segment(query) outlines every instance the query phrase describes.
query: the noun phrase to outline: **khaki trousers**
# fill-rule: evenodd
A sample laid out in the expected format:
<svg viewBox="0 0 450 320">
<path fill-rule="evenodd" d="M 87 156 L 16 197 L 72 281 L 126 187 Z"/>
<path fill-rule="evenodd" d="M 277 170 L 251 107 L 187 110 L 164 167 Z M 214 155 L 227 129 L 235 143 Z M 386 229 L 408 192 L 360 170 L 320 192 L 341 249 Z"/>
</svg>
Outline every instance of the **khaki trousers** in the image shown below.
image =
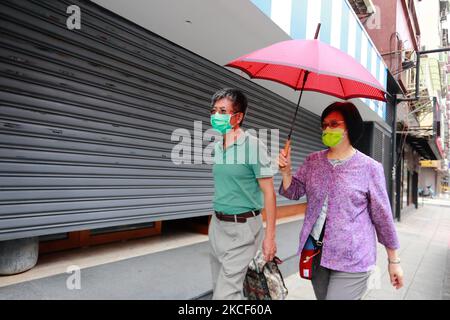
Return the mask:
<svg viewBox="0 0 450 320">
<path fill-rule="evenodd" d="M 250 218 L 244 223 L 221 221 L 213 214 L 209 227 L 210 258 L 212 275 L 213 289 L 213 300 L 240 300 L 245 299 L 242 292 L 244 279 L 250 262 L 254 257 L 261 246 L 264 236 L 264 231 L 261 214 L 255 217 Z"/>
</svg>

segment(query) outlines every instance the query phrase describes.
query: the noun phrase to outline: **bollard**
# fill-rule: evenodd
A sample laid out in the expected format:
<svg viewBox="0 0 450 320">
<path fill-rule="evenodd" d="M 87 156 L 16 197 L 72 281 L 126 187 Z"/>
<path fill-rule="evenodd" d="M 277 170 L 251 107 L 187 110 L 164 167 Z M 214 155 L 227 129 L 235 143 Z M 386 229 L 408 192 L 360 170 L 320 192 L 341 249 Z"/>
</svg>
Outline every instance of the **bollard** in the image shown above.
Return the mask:
<svg viewBox="0 0 450 320">
<path fill-rule="evenodd" d="M 34 267 L 37 263 L 39 248 L 39 237 L 30 237 L 32 238 L 14 239 L 15 240 L 0 241 L 0 275 L 11 275 L 20 273 L 28 270 Z"/>
</svg>

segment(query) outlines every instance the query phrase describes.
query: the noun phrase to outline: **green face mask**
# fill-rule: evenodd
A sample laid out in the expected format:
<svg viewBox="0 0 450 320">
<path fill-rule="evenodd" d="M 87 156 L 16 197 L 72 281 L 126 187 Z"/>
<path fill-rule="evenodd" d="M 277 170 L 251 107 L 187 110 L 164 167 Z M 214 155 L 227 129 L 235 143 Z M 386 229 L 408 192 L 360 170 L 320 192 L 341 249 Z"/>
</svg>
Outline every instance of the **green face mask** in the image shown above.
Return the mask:
<svg viewBox="0 0 450 320">
<path fill-rule="evenodd" d="M 222 134 L 225 134 L 229 132 L 232 128 L 231 123 L 230 125 L 230 120 L 233 115 L 227 114 L 222 114 L 216 113 L 212 115 L 211 114 L 210 122 L 212 126 L 212 128 Z"/>
<path fill-rule="evenodd" d="M 343 139 L 344 134 L 344 130 L 339 128 L 337 129 L 328 129 L 328 128 L 322 132 L 322 141 L 324 145 L 330 147 L 334 147 L 341 143 Z"/>
</svg>

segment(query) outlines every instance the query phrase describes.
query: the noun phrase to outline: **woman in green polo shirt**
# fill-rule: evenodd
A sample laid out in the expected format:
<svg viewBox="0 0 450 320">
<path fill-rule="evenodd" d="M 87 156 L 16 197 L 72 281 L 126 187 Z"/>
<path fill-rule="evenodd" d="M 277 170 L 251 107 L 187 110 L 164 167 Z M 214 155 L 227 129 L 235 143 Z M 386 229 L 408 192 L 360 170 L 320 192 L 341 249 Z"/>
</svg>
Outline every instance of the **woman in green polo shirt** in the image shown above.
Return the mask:
<svg viewBox="0 0 450 320">
<path fill-rule="evenodd" d="M 266 261 L 272 260 L 276 253 L 275 232 L 276 210 L 276 198 L 273 182 L 273 174 L 265 145 L 254 136 L 240 129 L 247 109 L 247 99 L 240 90 L 227 88 L 220 90 L 213 95 L 211 105 L 211 126 L 222 135 L 223 139 L 215 145 L 213 172 L 215 190 L 213 204 L 214 211 L 209 228 L 210 256 L 212 270 L 213 290 L 213 299 L 243 299 L 242 290 L 244 280 L 248 265 L 261 247 Z M 267 225 L 264 233 L 261 210 L 265 209 Z"/>
</svg>

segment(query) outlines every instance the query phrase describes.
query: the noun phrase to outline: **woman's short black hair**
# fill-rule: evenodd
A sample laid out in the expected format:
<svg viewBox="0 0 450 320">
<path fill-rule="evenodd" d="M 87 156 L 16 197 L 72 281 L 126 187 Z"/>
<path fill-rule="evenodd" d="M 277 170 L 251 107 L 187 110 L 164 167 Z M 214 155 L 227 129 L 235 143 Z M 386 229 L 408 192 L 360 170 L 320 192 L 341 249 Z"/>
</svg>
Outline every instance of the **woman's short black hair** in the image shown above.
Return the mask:
<svg viewBox="0 0 450 320">
<path fill-rule="evenodd" d="M 354 104 L 350 102 L 335 102 L 328 106 L 322 113 L 321 118 L 321 123 L 331 112 L 339 112 L 343 117 L 348 131 L 348 135 L 351 145 L 355 146 L 363 134 L 364 128 L 364 124 L 361 116 L 358 110 Z"/>
<path fill-rule="evenodd" d="M 244 115 L 239 125 L 242 125 L 247 111 L 248 103 L 247 97 L 245 95 L 242 91 L 234 88 L 224 88 L 219 90 L 212 96 L 211 103 L 211 107 L 214 107 L 215 103 L 220 100 L 224 98 L 228 99 L 232 102 L 233 108 L 235 113 L 242 112 Z"/>
</svg>

